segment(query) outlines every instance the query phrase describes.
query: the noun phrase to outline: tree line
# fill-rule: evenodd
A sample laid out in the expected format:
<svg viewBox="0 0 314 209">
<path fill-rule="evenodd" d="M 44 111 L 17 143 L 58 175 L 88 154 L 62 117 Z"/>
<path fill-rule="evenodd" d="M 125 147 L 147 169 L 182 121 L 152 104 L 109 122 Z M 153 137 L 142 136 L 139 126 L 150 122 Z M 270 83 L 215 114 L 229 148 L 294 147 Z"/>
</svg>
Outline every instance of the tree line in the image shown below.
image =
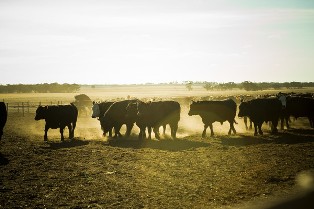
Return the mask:
<svg viewBox="0 0 314 209">
<path fill-rule="evenodd" d="M 66 84 L 68 83 L 61 84 L 55 83 L 47 84 L 49 83 L 45 83 L 41 84 L 17 84 L 9 85 L 11 84 L 4 85 L 0 85 L 0 93 L 74 93 L 79 91 L 80 89 L 80 85 L 76 84 Z"/>
<path fill-rule="evenodd" d="M 229 82 L 225 83 L 209 82 L 193 83 L 192 81 L 188 81 L 186 82 L 185 83 L 186 87 L 188 90 L 192 90 L 193 86 L 193 84 L 201 84 L 207 90 L 226 90 L 239 89 L 243 89 L 247 91 L 255 91 L 271 89 L 279 90 L 282 89 L 298 89 L 308 87 L 314 87 L 314 82 L 285 82 L 281 83 L 277 82 L 262 82 L 258 83 L 247 81 L 240 83 Z"/>
</svg>

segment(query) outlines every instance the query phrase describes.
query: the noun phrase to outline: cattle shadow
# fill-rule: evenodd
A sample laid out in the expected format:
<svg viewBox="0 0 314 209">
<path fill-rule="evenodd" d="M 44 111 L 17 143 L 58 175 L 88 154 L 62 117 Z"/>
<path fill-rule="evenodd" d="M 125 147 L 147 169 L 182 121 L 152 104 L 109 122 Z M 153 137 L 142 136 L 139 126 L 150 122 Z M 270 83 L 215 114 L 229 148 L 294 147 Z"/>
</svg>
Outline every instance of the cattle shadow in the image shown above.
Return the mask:
<svg viewBox="0 0 314 209">
<path fill-rule="evenodd" d="M 61 141 L 49 141 L 45 143 L 49 146 L 42 147 L 45 149 L 50 149 L 54 150 L 66 148 L 71 148 L 75 147 L 84 146 L 89 144 L 89 141 L 77 139 L 75 138 L 76 139 Z"/>
<path fill-rule="evenodd" d="M 108 145 L 113 147 L 128 148 L 138 149 L 147 148 L 174 152 L 186 150 L 199 148 L 203 147 L 207 147 L 211 146 L 210 143 L 203 142 L 199 141 L 190 140 L 182 138 L 172 139 L 167 138 L 158 140 L 152 139 L 151 140 L 147 139 L 142 139 L 140 140 L 134 137 L 128 137 L 130 138 L 126 138 L 112 139 L 108 141 Z"/>
<path fill-rule="evenodd" d="M 0 152 L 0 165 L 5 165 L 9 164 L 9 160 Z"/>
<path fill-rule="evenodd" d="M 274 134 L 269 133 L 264 131 L 264 135 L 260 135 L 256 136 L 252 135 L 246 135 L 240 134 L 233 136 L 224 136 L 218 137 L 218 140 L 220 140 L 222 145 L 229 146 L 248 146 L 253 145 L 268 144 L 272 143 L 273 144 L 296 144 L 303 143 L 314 142 L 314 130 L 312 129 L 288 129 L 290 130 L 279 131 L 278 133 Z"/>
</svg>

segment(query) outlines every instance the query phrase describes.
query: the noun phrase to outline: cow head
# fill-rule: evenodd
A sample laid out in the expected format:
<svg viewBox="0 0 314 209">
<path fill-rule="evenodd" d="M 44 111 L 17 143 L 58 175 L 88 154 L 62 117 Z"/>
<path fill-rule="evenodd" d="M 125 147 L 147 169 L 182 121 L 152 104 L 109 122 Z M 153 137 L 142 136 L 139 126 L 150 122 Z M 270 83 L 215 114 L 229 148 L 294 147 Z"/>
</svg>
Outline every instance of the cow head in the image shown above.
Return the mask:
<svg viewBox="0 0 314 209">
<path fill-rule="evenodd" d="M 286 95 L 285 95 L 281 93 L 282 94 L 278 94 L 278 96 L 277 96 L 280 101 L 282 105 L 282 108 L 286 108 L 287 100 L 287 99 Z"/>
<path fill-rule="evenodd" d="M 100 117 L 100 108 L 98 103 L 93 103 L 92 112 L 92 118 Z"/>
<path fill-rule="evenodd" d="M 239 106 L 239 110 L 238 117 L 250 116 L 249 115 L 249 106 L 248 102 L 241 102 L 241 104 Z"/>
<path fill-rule="evenodd" d="M 195 115 L 199 114 L 198 113 L 199 106 L 198 108 L 199 105 L 198 102 L 192 101 L 191 100 L 190 109 L 188 113 L 189 116 Z"/>
<path fill-rule="evenodd" d="M 35 120 L 39 120 L 47 118 L 46 117 L 46 111 L 48 107 L 47 106 L 43 107 L 44 106 L 38 106 L 37 110 L 36 111 Z"/>
<path fill-rule="evenodd" d="M 137 108 L 138 112 L 137 111 L 137 116 L 141 118 L 141 117 L 149 115 L 149 108 L 151 104 L 151 102 L 143 103 L 145 102 L 141 102 L 137 104 Z"/>
<path fill-rule="evenodd" d="M 126 108 L 126 118 L 131 118 L 129 119 L 133 118 L 136 118 L 138 113 L 137 102 L 132 102 L 134 103 L 129 103 Z"/>
</svg>

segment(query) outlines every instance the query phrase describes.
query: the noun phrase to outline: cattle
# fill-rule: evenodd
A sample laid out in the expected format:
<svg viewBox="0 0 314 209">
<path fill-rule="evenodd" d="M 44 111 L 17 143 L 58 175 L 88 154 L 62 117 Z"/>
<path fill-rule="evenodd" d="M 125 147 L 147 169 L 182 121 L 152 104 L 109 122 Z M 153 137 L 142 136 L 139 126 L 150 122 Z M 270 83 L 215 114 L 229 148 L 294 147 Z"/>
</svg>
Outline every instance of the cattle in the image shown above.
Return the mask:
<svg viewBox="0 0 314 209">
<path fill-rule="evenodd" d="M 101 116 L 102 118 L 104 114 L 114 102 L 105 102 L 97 103 L 93 102 L 92 112 L 92 116 L 90 117 L 94 118 L 98 118 L 99 121 Z M 112 129 L 110 129 L 108 130 L 109 134 L 109 137 L 112 137 Z M 103 132 L 103 136 L 106 136 L 107 132 Z"/>
<path fill-rule="evenodd" d="M 266 122 L 271 121 L 272 123 L 272 133 L 276 133 L 278 131 L 277 129 L 278 121 L 282 111 L 282 105 L 280 101 L 276 98 L 257 98 L 259 99 L 255 99 L 245 102 L 241 102 L 239 109 L 238 117 L 242 117 L 246 116 L 250 118 L 254 125 L 255 130 L 254 134 L 255 136 L 259 134 L 262 135 L 263 133 L 261 129 L 263 122 Z"/>
<path fill-rule="evenodd" d="M 209 126 L 211 131 L 211 136 L 215 135 L 214 134 L 213 127 L 212 123 L 217 121 L 218 122 L 222 123 L 226 121 L 228 121 L 230 125 L 230 128 L 228 132 L 229 136 L 230 135 L 232 130 L 235 135 L 236 131 L 234 127 L 236 113 L 237 107 L 236 102 L 231 99 L 225 99 L 227 100 L 215 101 L 196 101 L 198 102 L 193 101 L 190 105 L 190 109 L 188 113 L 189 116 L 195 115 L 199 115 L 201 117 L 204 124 L 204 129 L 202 133 L 202 135 L 203 139 L 206 135 L 206 130 Z"/>
<path fill-rule="evenodd" d="M 289 128 L 288 119 L 292 116 L 297 119 L 297 118 L 302 117 L 306 117 L 309 119 L 310 127 L 314 128 L 314 99 L 310 97 L 296 96 L 287 96 L 286 99 L 286 108 L 282 116 L 281 117 L 282 124 L 281 125 L 283 129 L 283 122 L 285 119 L 287 128 Z"/>
<path fill-rule="evenodd" d="M 163 126 L 164 134 L 165 134 L 166 125 L 169 124 L 171 131 L 171 136 L 174 140 L 178 129 L 178 124 L 180 117 L 181 108 L 179 103 L 175 101 L 157 101 L 153 102 L 139 102 L 137 106 L 137 111 L 138 109 L 136 124 L 140 129 L 140 133 L 139 138 L 145 138 L 145 133 L 146 127 L 148 130 L 148 138 L 151 139 L 151 133 L 153 129 L 156 139 L 160 140 L 160 135 L 159 130 L 160 126 Z"/>
<path fill-rule="evenodd" d="M 129 103 L 137 102 L 139 100 L 126 100 L 122 101 L 114 102 L 107 110 L 102 117 L 99 118 L 103 132 L 106 133 L 113 129 L 114 128 L 115 133 L 114 137 L 118 137 L 122 136 L 120 132 L 121 127 L 125 124 L 127 128 L 125 135 L 127 137 L 129 137 L 132 129 L 133 128 L 136 117 L 129 117 L 127 114 L 127 107 Z"/>
<path fill-rule="evenodd" d="M 39 120 L 44 119 L 46 123 L 45 128 L 44 141 L 48 141 L 47 133 L 49 128 L 54 129 L 60 128 L 61 140 L 61 141 L 65 141 L 64 140 L 63 132 L 65 127 L 67 126 L 69 130 L 69 138 L 72 139 L 74 138 L 74 132 L 76 125 L 78 113 L 78 111 L 75 105 L 73 104 L 69 104 L 71 105 L 55 105 L 43 106 L 39 106 L 36 111 L 35 120 Z"/>
<path fill-rule="evenodd" d="M 0 140 L 1 140 L 3 133 L 3 129 L 6 123 L 7 119 L 7 111 L 6 106 L 4 102 L 0 102 Z"/>
</svg>

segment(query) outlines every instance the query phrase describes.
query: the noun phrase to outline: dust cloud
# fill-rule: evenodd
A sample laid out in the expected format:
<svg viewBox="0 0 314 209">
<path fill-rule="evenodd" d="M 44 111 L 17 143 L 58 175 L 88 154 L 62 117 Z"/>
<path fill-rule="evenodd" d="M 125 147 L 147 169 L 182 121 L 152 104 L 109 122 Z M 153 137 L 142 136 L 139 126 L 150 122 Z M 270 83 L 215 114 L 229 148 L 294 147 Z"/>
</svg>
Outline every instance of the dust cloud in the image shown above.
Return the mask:
<svg viewBox="0 0 314 209">
<path fill-rule="evenodd" d="M 108 136 L 104 137 L 101 129 L 99 120 L 86 115 L 78 117 L 77 123 L 75 131 L 75 139 L 92 140 L 108 140 Z M 188 115 L 189 107 L 188 105 L 181 105 L 181 109 L 180 120 L 178 125 L 177 138 L 182 138 L 190 136 L 201 136 L 204 126 L 200 116 L 197 115 L 191 116 Z M 15 119 L 14 123 L 20 124 L 17 131 L 21 134 L 25 136 L 31 136 L 41 140 L 43 139 L 44 134 L 45 120 L 35 121 L 33 114 L 29 114 L 22 120 Z M 225 121 L 222 125 L 218 122 L 213 123 L 214 133 L 217 136 L 227 136 L 229 129 L 229 123 Z M 235 128 L 238 134 L 245 133 L 249 132 L 246 129 L 242 118 L 235 117 L 237 124 L 235 124 Z M 60 133 L 59 129 L 48 129 L 48 140 L 60 140 Z M 166 136 L 162 136 L 163 130 L 162 126 L 160 128 L 161 138 L 170 138 L 171 134 L 171 130 L 168 124 L 166 130 Z M 135 123 L 131 132 L 131 137 L 133 138 L 138 137 L 139 129 Z M 69 134 L 67 126 L 64 130 L 65 139 L 67 139 Z M 126 132 L 126 127 L 127 126 L 123 125 L 120 132 L 123 134 Z M 208 127 L 206 134 L 208 138 L 210 135 L 210 129 Z M 152 131 L 152 138 L 155 139 L 154 133 Z"/>
</svg>

